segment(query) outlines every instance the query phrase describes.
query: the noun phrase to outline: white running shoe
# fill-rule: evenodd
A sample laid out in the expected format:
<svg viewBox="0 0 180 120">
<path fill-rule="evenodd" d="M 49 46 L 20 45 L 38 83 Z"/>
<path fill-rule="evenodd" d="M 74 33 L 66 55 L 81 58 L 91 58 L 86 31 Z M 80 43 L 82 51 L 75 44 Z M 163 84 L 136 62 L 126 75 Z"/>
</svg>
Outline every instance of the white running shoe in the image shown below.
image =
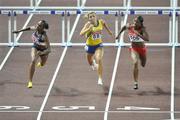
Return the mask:
<svg viewBox="0 0 180 120">
<path fill-rule="evenodd" d="M 100 77 L 98 80 L 98 85 L 103 85 L 102 79 Z"/>
<path fill-rule="evenodd" d="M 96 69 L 94 65 L 91 65 L 92 70 L 95 71 Z"/>
</svg>

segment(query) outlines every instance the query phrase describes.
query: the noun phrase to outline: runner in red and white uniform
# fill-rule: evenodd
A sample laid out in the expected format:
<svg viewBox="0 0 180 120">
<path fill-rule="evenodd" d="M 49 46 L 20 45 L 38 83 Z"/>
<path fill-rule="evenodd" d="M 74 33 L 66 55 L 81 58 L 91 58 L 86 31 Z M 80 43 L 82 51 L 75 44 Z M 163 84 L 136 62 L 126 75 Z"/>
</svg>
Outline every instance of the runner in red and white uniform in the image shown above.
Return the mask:
<svg viewBox="0 0 180 120">
<path fill-rule="evenodd" d="M 134 85 L 134 89 L 138 89 L 138 62 L 140 59 L 141 66 L 144 67 L 145 67 L 147 57 L 146 59 L 146 50 L 145 41 L 149 41 L 149 36 L 144 25 L 143 24 L 144 20 L 142 16 L 138 16 L 134 18 L 133 23 L 134 24 L 128 24 L 124 26 L 123 26 L 118 35 L 116 38 L 116 39 L 120 39 L 119 38 L 120 35 L 123 31 L 128 30 L 128 36 L 131 43 L 130 49 L 131 57 L 133 61 L 133 69 Z"/>
</svg>

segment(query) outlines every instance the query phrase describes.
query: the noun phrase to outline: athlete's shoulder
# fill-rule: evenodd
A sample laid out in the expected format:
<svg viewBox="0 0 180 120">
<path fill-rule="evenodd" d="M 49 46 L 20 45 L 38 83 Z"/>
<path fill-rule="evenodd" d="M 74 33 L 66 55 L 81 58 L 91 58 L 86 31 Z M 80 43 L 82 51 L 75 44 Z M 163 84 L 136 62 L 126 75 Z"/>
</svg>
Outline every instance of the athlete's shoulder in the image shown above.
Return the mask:
<svg viewBox="0 0 180 120">
<path fill-rule="evenodd" d="M 105 20 L 101 19 L 99 19 L 99 22 L 103 24 L 105 23 Z"/>
<path fill-rule="evenodd" d="M 36 30 L 36 26 L 30 26 L 30 28 L 29 26 L 30 30 Z"/>
<path fill-rule="evenodd" d="M 85 23 L 85 25 L 90 25 L 92 23 L 88 21 L 88 22 Z"/>
<path fill-rule="evenodd" d="M 86 27 L 90 27 L 88 26 L 93 25 L 89 22 L 90 21 L 86 22 L 84 26 Z"/>
<path fill-rule="evenodd" d="M 127 22 L 126 27 L 129 29 L 134 28 L 134 24 L 128 23 Z"/>
</svg>

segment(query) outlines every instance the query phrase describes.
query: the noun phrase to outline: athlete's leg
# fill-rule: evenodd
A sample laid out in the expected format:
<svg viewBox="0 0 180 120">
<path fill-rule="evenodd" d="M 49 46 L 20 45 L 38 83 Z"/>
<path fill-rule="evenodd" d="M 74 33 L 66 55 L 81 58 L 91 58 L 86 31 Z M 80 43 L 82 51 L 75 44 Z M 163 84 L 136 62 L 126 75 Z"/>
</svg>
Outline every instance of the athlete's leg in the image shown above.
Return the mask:
<svg viewBox="0 0 180 120">
<path fill-rule="evenodd" d="M 94 54 L 87 53 L 86 58 L 87 56 L 87 60 L 90 66 L 93 64 L 93 56 Z"/>
<path fill-rule="evenodd" d="M 35 70 L 35 65 L 37 60 L 39 56 L 37 54 L 37 50 L 34 48 L 32 48 L 31 54 L 32 60 L 30 64 L 29 71 L 29 80 L 28 87 L 31 88 L 32 86 L 32 81 Z"/>
<path fill-rule="evenodd" d="M 40 67 L 45 65 L 48 58 L 48 54 L 44 55 L 41 55 L 40 58 L 41 58 L 39 63 L 38 64 L 39 68 Z"/>
<path fill-rule="evenodd" d="M 138 68 L 138 64 L 139 56 L 137 52 L 132 49 L 131 52 L 131 56 L 133 63 L 133 71 L 134 83 L 135 87 L 134 85 L 134 89 L 137 89 L 138 85 L 137 87 L 138 83 L 138 75 L 139 71 Z"/>
<path fill-rule="evenodd" d="M 143 67 L 145 67 L 147 59 L 146 54 L 138 56 L 140 57 L 141 65 Z"/>
<path fill-rule="evenodd" d="M 102 47 L 98 48 L 97 48 L 95 52 L 95 58 L 96 62 L 98 65 L 98 76 L 99 78 L 98 83 L 101 84 L 102 84 L 102 75 L 103 69 L 102 60 L 104 51 Z"/>
</svg>

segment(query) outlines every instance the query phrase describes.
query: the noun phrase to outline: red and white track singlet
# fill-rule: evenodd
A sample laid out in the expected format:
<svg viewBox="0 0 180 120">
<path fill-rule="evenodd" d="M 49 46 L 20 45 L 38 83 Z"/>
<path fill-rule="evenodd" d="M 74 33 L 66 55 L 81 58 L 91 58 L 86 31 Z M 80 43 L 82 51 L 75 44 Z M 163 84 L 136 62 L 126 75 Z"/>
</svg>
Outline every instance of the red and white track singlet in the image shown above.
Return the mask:
<svg viewBox="0 0 180 120">
<path fill-rule="evenodd" d="M 128 34 L 129 40 L 132 42 L 144 42 L 144 40 L 135 33 L 134 28 L 133 26 L 130 26 Z"/>
</svg>

